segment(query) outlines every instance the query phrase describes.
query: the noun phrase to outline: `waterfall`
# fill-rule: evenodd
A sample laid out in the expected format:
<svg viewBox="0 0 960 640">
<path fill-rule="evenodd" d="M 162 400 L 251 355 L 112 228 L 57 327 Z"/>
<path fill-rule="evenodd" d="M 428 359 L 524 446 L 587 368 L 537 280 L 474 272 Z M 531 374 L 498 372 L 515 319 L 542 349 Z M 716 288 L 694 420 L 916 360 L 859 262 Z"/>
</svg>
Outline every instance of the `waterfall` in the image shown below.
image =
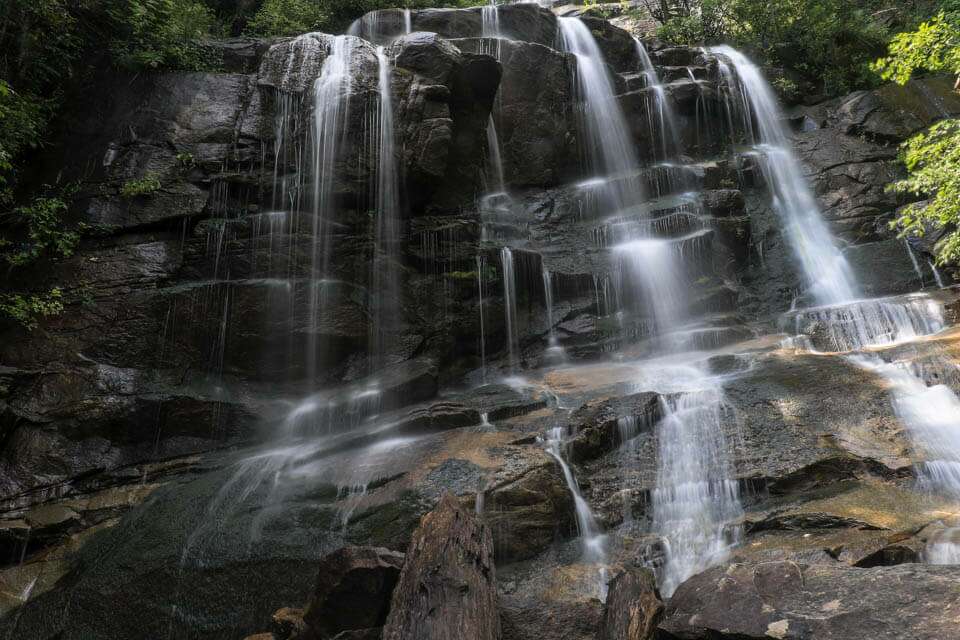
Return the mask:
<svg viewBox="0 0 960 640">
<path fill-rule="evenodd" d="M 797 333 L 806 333 L 814 346 L 850 353 L 848 360 L 881 376 L 890 384 L 893 408 L 924 458 L 917 471 L 921 485 L 960 497 L 960 400 L 946 385 L 928 386 L 921 375 L 902 364 L 885 362 L 877 356 L 856 353 L 866 348 L 887 346 L 909 341 L 940 331 L 944 325 L 939 304 L 921 295 L 912 296 L 904 300 L 858 300 L 856 282 L 849 265 L 836 247 L 790 149 L 773 93 L 756 67 L 740 53 L 728 47 L 717 47 L 712 50 L 732 62 L 736 76 L 721 62 L 730 94 L 739 93 L 746 127 L 751 131 L 754 119 L 757 129 L 753 134 L 766 178 L 774 194 L 774 206 L 784 221 L 786 235 L 799 257 L 816 299 L 821 306 L 795 312 Z"/>
<path fill-rule="evenodd" d="M 582 136 L 581 144 L 587 151 L 589 168 L 596 175 L 620 179 L 607 182 L 612 187 L 616 205 L 620 208 L 627 205 L 640 203 L 643 194 L 638 180 L 628 178 L 637 171 L 638 163 L 632 145 L 632 138 L 620 105 L 617 101 L 607 67 L 599 47 L 586 25 L 578 18 L 558 18 L 562 48 L 577 58 L 577 82 L 579 95 Z"/>
<path fill-rule="evenodd" d="M 661 398 L 663 418 L 657 432 L 659 440 L 657 482 L 652 498 L 654 519 L 652 528 L 664 536 L 667 561 L 662 571 L 660 589 L 668 597 L 683 581 L 706 568 L 726 559 L 729 547 L 736 542 L 738 528 L 727 534 L 726 525 L 741 514 L 738 486 L 728 467 L 723 426 L 724 408 L 722 390 L 711 383 L 703 370 L 685 371 L 681 369 L 678 374 L 683 381 L 697 380 L 704 388 Z"/>
<path fill-rule="evenodd" d="M 406 8 L 403 10 L 404 22 L 404 34 L 408 34 L 412 33 L 412 14 L 410 8 Z"/>
<path fill-rule="evenodd" d="M 569 465 L 565 460 L 562 449 L 565 434 L 563 427 L 556 427 L 549 430 L 544 441 L 546 450 L 557 462 L 561 468 L 565 481 L 574 501 L 576 518 L 579 534 L 582 541 L 584 561 L 599 564 L 595 596 L 605 601 L 607 585 L 607 572 L 604 564 L 607 558 L 605 546 L 606 538 L 602 533 L 588 504 L 583 497 L 578 484 Z"/>
<path fill-rule="evenodd" d="M 480 335 L 481 373 L 481 378 L 484 383 L 486 382 L 486 360 L 485 343 L 484 314 L 483 305 L 484 301 L 483 288 L 483 274 L 486 261 L 483 255 L 477 255 L 476 260 L 477 271 L 479 323 Z"/>
<path fill-rule="evenodd" d="M 513 254 L 510 248 L 504 246 L 501 250 L 501 263 L 502 269 L 505 324 L 510 367 L 515 368 L 518 346 L 517 319 L 516 284 Z"/>
<path fill-rule="evenodd" d="M 858 296 L 858 288 L 851 269 L 828 229 L 791 147 L 776 98 L 757 67 L 738 51 L 727 46 L 711 47 L 712 52 L 720 56 L 720 70 L 726 84 L 727 99 L 733 102 L 731 110 L 740 114 L 757 159 L 773 196 L 773 207 L 782 221 L 785 236 L 801 265 L 814 299 L 820 304 L 833 304 L 848 301 Z M 731 61 L 732 69 L 725 60 Z"/>
<path fill-rule="evenodd" d="M 903 243 L 910 259 L 915 273 L 916 273 L 921 289 L 925 286 L 923 274 L 916 256 L 908 240 L 904 238 Z"/>
<path fill-rule="evenodd" d="M 960 565 L 960 528 L 954 527 L 950 527 L 940 532 L 930 540 L 923 554 L 923 559 L 927 564 L 944 565 Z"/>
<path fill-rule="evenodd" d="M 564 348 L 559 343 L 554 327 L 553 304 L 553 281 L 551 272 L 543 266 L 542 271 L 542 277 L 544 289 L 544 300 L 546 315 L 546 324 L 548 340 L 548 344 L 547 355 L 555 362 L 560 362 L 564 361 L 566 357 Z"/>
<path fill-rule="evenodd" d="M 372 153 L 376 159 L 377 175 L 374 202 L 376 221 L 376 235 L 371 277 L 374 309 L 372 327 L 371 353 L 375 369 L 383 365 L 385 356 L 385 338 L 390 329 L 398 325 L 400 314 L 399 303 L 400 287 L 398 271 L 400 232 L 400 212 L 399 181 L 396 159 L 391 77 L 391 62 L 380 45 L 376 51 L 378 66 L 378 89 L 379 97 L 373 130 Z"/>
<path fill-rule="evenodd" d="M 932 260 L 928 260 L 928 264 L 934 276 L 937 287 L 943 289 L 945 285 L 941 275 L 939 271 L 936 267 Z"/>
<path fill-rule="evenodd" d="M 486 176 L 487 186 L 486 184 L 487 197 L 494 195 L 505 194 L 505 189 L 504 172 L 503 168 L 498 136 L 492 112 L 488 119 L 486 130 L 486 135 L 488 150 L 488 159 Z"/>
<path fill-rule="evenodd" d="M 652 95 L 648 93 L 647 102 L 648 125 L 652 135 L 659 141 L 662 160 L 668 159 L 678 154 L 681 144 L 674 111 L 672 105 L 666 95 L 664 87 L 641 40 L 634 36 L 636 51 L 640 60 L 646 87 L 651 91 Z"/>
<path fill-rule="evenodd" d="M 326 276 L 329 272 L 331 243 L 330 227 L 335 212 L 334 191 L 337 175 L 337 161 L 345 142 L 351 84 L 351 59 L 358 40 L 349 36 L 338 36 L 333 38 L 329 54 L 325 60 L 313 89 L 313 206 L 311 272 L 317 280 L 310 287 L 308 305 L 309 329 L 307 351 L 307 371 L 310 379 L 314 379 L 318 372 L 318 339 Z"/>
</svg>

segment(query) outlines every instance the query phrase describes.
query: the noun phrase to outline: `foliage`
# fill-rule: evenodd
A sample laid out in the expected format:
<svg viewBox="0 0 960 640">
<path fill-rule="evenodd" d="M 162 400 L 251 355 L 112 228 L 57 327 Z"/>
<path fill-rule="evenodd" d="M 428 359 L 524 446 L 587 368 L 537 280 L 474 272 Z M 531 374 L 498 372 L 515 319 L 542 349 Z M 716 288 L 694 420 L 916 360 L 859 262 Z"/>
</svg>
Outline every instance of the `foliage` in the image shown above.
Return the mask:
<svg viewBox="0 0 960 640">
<path fill-rule="evenodd" d="M 787 74 L 805 82 L 827 95 L 839 95 L 855 89 L 873 86 L 879 81 L 870 69 L 870 63 L 884 51 L 889 37 L 889 29 L 874 10 L 880 3 L 875 1 L 852 3 L 847 0 L 782 0 L 775 2 L 764 0 L 681 0 L 677 2 L 659 1 L 653 14 L 662 24 L 657 35 L 668 43 L 690 45 L 726 42 L 747 50 L 763 64 L 783 68 Z"/>
<path fill-rule="evenodd" d="M 43 256 L 60 257 L 68 257 L 73 254 L 80 239 L 79 229 L 72 230 L 63 226 L 63 217 L 69 207 L 63 197 L 69 196 L 69 190 L 62 194 L 51 196 L 39 196 L 29 204 L 13 209 L 13 227 L 25 228 L 22 240 L 16 241 L 0 236 L 0 249 L 6 262 L 12 266 L 23 266 Z"/>
<path fill-rule="evenodd" d="M 50 110 L 47 102 L 38 98 L 19 94 L 5 81 L 0 78 L 0 208 L 12 202 L 12 189 L 15 179 L 15 160 L 24 150 L 36 148 L 41 142 L 43 129 L 48 119 Z"/>
<path fill-rule="evenodd" d="M 168 68 L 188 70 L 203 70 L 216 67 L 219 63 L 199 41 L 210 36 L 215 25 L 215 17 L 213 11 L 199 0 L 129 0 L 118 3 L 113 10 L 113 17 L 123 27 L 112 45 L 114 59 L 119 66 L 134 69 L 147 69 Z"/>
<path fill-rule="evenodd" d="M 286 36 L 295 35 L 322 29 L 328 18 L 328 14 L 316 0 L 265 0 L 260 8 L 247 25 L 247 29 L 251 34 L 263 36 Z"/>
<path fill-rule="evenodd" d="M 129 199 L 154 193 L 160 190 L 162 185 L 158 177 L 154 174 L 148 174 L 143 177 L 129 180 L 122 185 L 120 192 L 121 197 Z"/>
<path fill-rule="evenodd" d="M 936 245 L 937 261 L 941 264 L 960 262 L 960 127 L 960 119 L 943 120 L 906 141 L 901 147 L 900 156 L 908 171 L 908 177 L 891 185 L 892 191 L 930 198 L 927 202 L 914 204 L 904 208 L 891 226 L 901 230 L 901 235 L 921 236 L 929 231 L 946 232 Z M 899 34 L 891 42 L 888 56 L 877 61 L 874 68 L 882 77 L 904 84 L 918 71 L 947 71 L 960 76 L 960 2 L 952 2 L 931 20 L 921 24 L 913 31 Z"/>
<path fill-rule="evenodd" d="M 960 5 L 956 11 L 942 11 L 931 20 L 920 24 L 915 31 L 900 33 L 893 38 L 889 46 L 888 56 L 878 59 L 873 66 L 883 79 L 890 80 L 903 84 L 917 71 L 945 71 L 960 75 Z"/>
<path fill-rule="evenodd" d="M 29 330 L 36 329 L 39 319 L 59 315 L 64 310 L 62 289 L 55 287 L 45 294 L 13 294 L 0 296 L 0 313 L 13 319 Z"/>
</svg>

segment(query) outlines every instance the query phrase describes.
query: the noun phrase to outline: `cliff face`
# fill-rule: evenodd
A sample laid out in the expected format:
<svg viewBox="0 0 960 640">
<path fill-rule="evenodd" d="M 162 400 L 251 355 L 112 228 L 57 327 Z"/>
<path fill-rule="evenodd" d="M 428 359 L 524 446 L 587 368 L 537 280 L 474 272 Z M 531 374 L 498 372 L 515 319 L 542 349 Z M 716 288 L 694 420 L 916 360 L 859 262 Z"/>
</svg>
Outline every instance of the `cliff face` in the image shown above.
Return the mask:
<svg viewBox="0 0 960 640">
<path fill-rule="evenodd" d="M 366 40 L 314 34 L 290 41 L 225 41 L 225 72 L 102 76 L 78 101 L 44 170 L 81 182 L 81 198 L 72 214 L 94 230 L 71 259 L 8 274 L 19 288 L 61 286 L 70 304 L 33 332 L 6 325 L 0 335 L 0 530 L 4 631 L 15 638 L 237 638 L 262 628 L 274 609 L 307 602 L 321 555 L 350 542 L 405 550 L 421 516 L 447 491 L 483 506 L 497 564 L 502 633 L 505 638 L 594 638 L 603 615 L 578 547 L 578 505 L 561 466 L 538 437 L 562 426 L 572 437 L 563 445 L 586 505 L 616 544 L 608 563 L 659 565 L 663 550 L 649 534 L 659 454 L 657 429 L 671 395 L 642 387 L 643 368 L 628 363 L 653 351 L 646 302 L 617 298 L 616 221 L 597 222 L 611 206 L 582 159 L 590 154 L 576 56 L 562 48 L 555 16 L 525 3 L 500 7 L 495 39 L 481 10 L 415 10 L 406 36 L 402 11 L 367 18 Z M 716 57 L 690 48 L 651 48 L 650 58 L 663 85 L 651 86 L 632 36 L 600 19 L 585 18 L 606 62 L 640 167 L 635 175 L 607 178 L 643 185 L 646 215 L 665 222 L 661 233 L 679 239 L 690 309 L 711 320 L 698 349 L 717 351 L 707 360 L 712 373 L 731 375 L 724 385 L 732 482 L 743 490 L 741 561 L 782 560 L 849 567 L 884 555 L 894 538 L 916 558 L 950 503 L 914 492 L 910 466 L 918 457 L 880 377 L 840 357 L 781 350 L 775 316 L 789 309 L 802 285 L 758 166 L 737 155 Z M 796 145 L 823 212 L 870 296 L 907 294 L 936 283 L 923 244 L 907 248 L 886 226 L 902 202 L 883 189 L 897 174 L 896 143 L 942 117 L 960 114 L 960 97 L 935 77 L 857 94 L 790 114 Z M 375 184 L 383 166 L 370 137 L 382 124 L 383 56 L 390 60 L 389 84 L 402 216 L 388 251 L 379 239 Z M 316 90 L 327 59 L 347 40 L 351 49 L 333 164 L 315 162 Z M 882 357 L 925 364 L 932 379 L 958 388 L 958 344 L 948 331 L 924 342 L 889 348 Z M 317 264 L 317 184 L 329 177 L 323 268 Z M 665 155 L 664 128 L 650 125 L 666 104 L 673 114 L 676 151 Z M 703 574 L 667 615 L 684 616 L 712 574 Z M 146 176 L 159 180 L 160 188 L 132 198 L 121 195 L 124 184 Z M 954 320 L 956 295 L 945 289 L 930 296 Z M 900 572 L 897 579 L 941 580 L 936 572 Z M 624 448 L 623 418 L 639 425 Z M 502 185 L 493 172 L 495 148 L 502 164 Z"/>
</svg>

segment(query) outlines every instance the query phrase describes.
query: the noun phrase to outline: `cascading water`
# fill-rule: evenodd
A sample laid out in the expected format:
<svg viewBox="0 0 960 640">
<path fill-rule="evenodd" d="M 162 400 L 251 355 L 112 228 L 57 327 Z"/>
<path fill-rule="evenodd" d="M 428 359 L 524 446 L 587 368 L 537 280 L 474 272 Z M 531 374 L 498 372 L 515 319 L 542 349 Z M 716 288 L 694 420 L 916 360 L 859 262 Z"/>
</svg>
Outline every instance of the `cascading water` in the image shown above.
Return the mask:
<svg viewBox="0 0 960 640">
<path fill-rule="evenodd" d="M 660 147 L 661 159 L 666 160 L 674 156 L 678 153 L 680 146 L 680 140 L 674 110 L 646 49 L 640 39 L 635 37 L 634 40 L 646 86 L 650 91 L 647 102 L 647 111 L 651 133 L 655 135 Z"/>
<path fill-rule="evenodd" d="M 516 279 L 514 265 L 513 254 L 510 248 L 504 246 L 501 250 L 501 263 L 506 333 L 510 368 L 515 367 L 518 347 L 517 311 L 516 292 Z"/>
<path fill-rule="evenodd" d="M 374 369 L 384 365 L 386 346 L 386 337 L 390 329 L 395 327 L 400 316 L 398 307 L 399 289 L 398 265 L 400 234 L 400 204 L 398 171 L 396 163 L 393 108 L 391 81 L 391 63 L 382 46 L 377 48 L 378 72 L 378 102 L 375 121 L 372 151 L 376 158 L 377 176 L 374 200 L 376 220 L 376 234 L 372 270 L 373 312 L 371 352 Z"/>
<path fill-rule="evenodd" d="M 584 103 L 581 134 L 590 151 L 590 167 L 603 178 L 598 187 L 615 186 L 598 201 L 610 205 L 614 214 L 597 238 L 604 247 L 611 240 L 615 266 L 614 288 L 622 309 L 646 315 L 654 332 L 671 331 L 688 320 L 688 260 L 698 258 L 689 248 L 697 247 L 702 231 L 667 216 L 651 220 L 638 181 L 628 179 L 637 169 L 637 160 L 630 143 L 631 137 L 613 91 L 604 59 L 590 31 L 578 18 L 559 18 L 563 47 L 576 56 L 580 96 Z M 658 426 L 658 474 L 653 503 L 654 531 L 663 538 L 667 559 L 661 573 L 662 588 L 668 594 L 685 578 L 723 559 L 732 540 L 725 530 L 729 521 L 740 512 L 737 484 L 731 478 L 722 423 L 722 391 L 700 365 L 669 369 L 669 391 L 679 394 L 664 402 L 664 418 Z M 654 89 L 652 110 L 661 121 L 654 126 L 662 139 L 677 140 L 670 128 L 666 96 Z M 645 52 L 638 43 L 637 51 L 651 87 L 660 85 Z M 675 350 L 677 345 L 668 341 L 665 346 Z M 685 233 L 674 234 L 681 225 Z"/>
<path fill-rule="evenodd" d="M 611 195 L 618 208 L 642 201 L 643 193 L 638 180 L 629 178 L 638 168 L 636 155 L 630 143 L 631 137 L 622 111 L 616 100 L 612 83 L 600 49 L 587 26 L 578 18 L 558 18 L 562 48 L 576 57 L 578 96 L 582 103 L 580 110 L 582 146 L 586 149 L 589 169 L 597 175 L 606 177 L 612 190 Z"/>
<path fill-rule="evenodd" d="M 664 537 L 667 562 L 662 570 L 660 590 L 668 596 L 686 579 L 708 567 L 726 560 L 730 546 L 737 542 L 739 529 L 735 527 L 727 528 L 728 524 L 741 514 L 738 486 L 732 475 L 727 458 L 723 424 L 725 409 L 721 389 L 699 368 L 689 371 L 685 367 L 678 370 L 678 376 L 686 383 L 696 381 L 703 388 L 660 399 L 664 416 L 659 427 L 657 483 L 652 495 L 654 520 L 653 529 Z"/>
<path fill-rule="evenodd" d="M 329 54 L 325 60 L 313 89 L 313 203 L 311 273 L 321 279 L 310 286 L 308 301 L 309 334 L 307 340 L 307 367 L 308 379 L 315 379 L 318 372 L 317 356 L 319 349 L 320 320 L 325 291 L 324 280 L 330 269 L 331 234 L 330 227 L 335 213 L 334 190 L 338 174 L 337 162 L 344 144 L 349 105 L 349 96 L 352 79 L 351 59 L 358 40 L 350 36 L 338 36 L 333 39 Z"/>
<path fill-rule="evenodd" d="M 785 235 L 801 265 L 813 298 L 819 304 L 834 304 L 855 299 L 858 295 L 858 288 L 849 264 L 836 244 L 824 221 L 798 161 L 793 154 L 786 132 L 781 123 L 782 117 L 775 96 L 758 68 L 741 53 L 727 45 L 709 49 L 720 57 L 719 68 L 725 81 L 728 100 L 732 102 L 732 110 L 738 114 L 772 193 L 773 205 L 783 225 Z"/>
<path fill-rule="evenodd" d="M 731 61 L 733 69 L 721 63 L 730 94 L 739 94 L 745 128 L 750 132 L 756 131 L 753 136 L 766 178 L 774 194 L 774 206 L 783 219 L 786 235 L 799 258 L 815 299 L 822 306 L 793 312 L 797 333 L 806 333 L 815 347 L 848 353 L 850 361 L 883 377 L 890 386 L 895 411 L 910 433 L 917 448 L 925 458 L 917 470 L 921 484 L 960 497 L 960 398 L 944 384 L 928 386 L 922 377 L 905 364 L 886 362 L 876 355 L 856 353 L 866 349 L 903 343 L 940 331 L 944 325 L 939 304 L 921 295 L 900 299 L 858 300 L 856 282 L 848 263 L 836 247 L 790 149 L 773 93 L 756 67 L 740 53 L 728 47 L 716 47 L 711 51 Z"/>
</svg>

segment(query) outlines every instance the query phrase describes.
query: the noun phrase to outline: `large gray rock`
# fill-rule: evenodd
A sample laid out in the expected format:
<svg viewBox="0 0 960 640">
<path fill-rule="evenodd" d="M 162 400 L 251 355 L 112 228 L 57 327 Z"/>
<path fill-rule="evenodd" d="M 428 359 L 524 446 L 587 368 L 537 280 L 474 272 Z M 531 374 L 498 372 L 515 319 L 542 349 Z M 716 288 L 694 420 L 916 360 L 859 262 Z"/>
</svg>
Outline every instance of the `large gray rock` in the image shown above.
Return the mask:
<svg viewBox="0 0 960 640">
<path fill-rule="evenodd" d="M 572 107 L 574 91 L 572 84 L 575 62 L 571 56 L 539 44 L 502 39 L 476 38 L 453 41 L 465 51 L 494 53 L 502 65 L 503 76 L 494 107 L 494 120 L 500 145 L 505 179 L 508 185 L 516 187 L 556 185 L 569 170 L 576 159 L 575 143 L 576 124 Z"/>
<path fill-rule="evenodd" d="M 757 564 L 734 564 L 716 567 L 694 577 L 680 586 L 669 602 L 662 627 L 671 637 L 683 640 L 730 640 L 815 638 L 819 640 L 898 640 L 902 638 L 921 640 L 939 640 L 955 636 L 957 627 L 955 610 L 960 606 L 960 576 L 954 567 L 910 564 L 866 569 L 781 562 Z"/>
</svg>

